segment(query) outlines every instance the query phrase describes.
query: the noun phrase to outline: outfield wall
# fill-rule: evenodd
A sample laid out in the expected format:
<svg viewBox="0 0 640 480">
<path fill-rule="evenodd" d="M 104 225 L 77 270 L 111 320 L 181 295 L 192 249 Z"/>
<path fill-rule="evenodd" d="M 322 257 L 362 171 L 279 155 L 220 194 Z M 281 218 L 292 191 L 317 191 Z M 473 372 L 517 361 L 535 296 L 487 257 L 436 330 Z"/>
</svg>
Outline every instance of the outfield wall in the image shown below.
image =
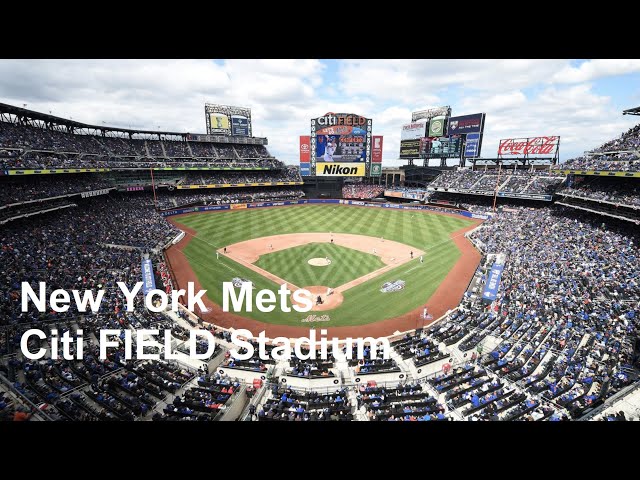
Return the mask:
<svg viewBox="0 0 640 480">
<path fill-rule="evenodd" d="M 335 199 L 305 199 L 303 200 L 294 200 L 267 202 L 257 202 L 191 207 L 176 209 L 159 212 L 161 216 L 168 217 L 183 214 L 212 211 L 231 210 L 247 209 L 309 204 L 338 204 L 360 206 L 379 208 L 389 208 L 405 210 L 422 210 L 448 213 L 462 216 L 462 217 L 486 220 L 492 215 L 476 214 L 467 211 L 451 210 L 440 207 L 433 207 L 425 205 L 409 205 L 385 203 L 374 203 L 362 201 Z"/>
</svg>

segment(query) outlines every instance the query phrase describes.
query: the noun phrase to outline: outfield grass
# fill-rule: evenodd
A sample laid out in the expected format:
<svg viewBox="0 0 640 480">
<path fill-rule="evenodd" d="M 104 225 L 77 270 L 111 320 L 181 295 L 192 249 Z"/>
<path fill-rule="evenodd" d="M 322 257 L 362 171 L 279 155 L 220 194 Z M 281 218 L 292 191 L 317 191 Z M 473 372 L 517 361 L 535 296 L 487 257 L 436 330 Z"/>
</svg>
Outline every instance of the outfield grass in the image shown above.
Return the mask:
<svg viewBox="0 0 640 480">
<path fill-rule="evenodd" d="M 218 304 L 222 304 L 222 282 L 237 276 L 251 280 L 257 289 L 267 288 L 276 292 L 279 286 L 255 272 L 223 256 L 216 260 L 215 249 L 252 238 L 289 233 L 324 232 L 347 233 L 380 237 L 400 242 L 426 251 L 423 265 L 416 259 L 393 269 L 384 274 L 348 290 L 341 306 L 327 312 L 332 320 L 322 326 L 356 325 L 364 324 L 398 316 L 424 304 L 462 254 L 449 237 L 450 233 L 473 224 L 470 220 L 425 212 L 335 205 L 305 205 L 301 206 L 193 214 L 175 219 L 180 223 L 195 230 L 197 234 L 183 251 L 204 289 L 208 289 L 208 297 Z M 237 312 L 245 316 L 269 323 L 303 326 L 300 320 L 307 315 L 295 312 L 284 313 L 277 310 L 271 313 L 251 312 Z M 383 293 L 379 291 L 383 282 L 401 280 L 406 282 L 405 288 L 399 292 Z"/>
<path fill-rule="evenodd" d="M 325 286 L 334 288 L 385 266 L 381 259 L 377 256 L 349 248 L 329 243 L 312 243 L 292 248 L 263 255 L 254 264 L 299 287 L 314 286 Z M 327 257 L 331 260 L 331 264 L 327 266 L 313 266 L 308 264 L 309 259 Z"/>
</svg>

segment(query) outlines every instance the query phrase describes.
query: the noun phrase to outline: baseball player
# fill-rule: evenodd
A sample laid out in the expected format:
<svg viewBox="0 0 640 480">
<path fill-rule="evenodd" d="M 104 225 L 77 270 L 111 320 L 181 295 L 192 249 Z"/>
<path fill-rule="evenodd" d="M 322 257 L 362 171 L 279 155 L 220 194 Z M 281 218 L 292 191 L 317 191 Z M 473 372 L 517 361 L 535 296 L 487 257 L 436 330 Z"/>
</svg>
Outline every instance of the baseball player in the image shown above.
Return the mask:
<svg viewBox="0 0 640 480">
<path fill-rule="evenodd" d="M 333 137 L 328 137 L 327 141 L 327 145 L 325 149 L 324 160 L 326 162 L 333 162 L 333 156 L 336 150 L 337 146 Z"/>
<path fill-rule="evenodd" d="M 220 252 L 216 251 L 216 258 L 218 261 L 219 257 L 219 253 Z"/>
<path fill-rule="evenodd" d="M 421 254 L 420 259 L 420 263 L 423 263 L 423 257 Z"/>
</svg>

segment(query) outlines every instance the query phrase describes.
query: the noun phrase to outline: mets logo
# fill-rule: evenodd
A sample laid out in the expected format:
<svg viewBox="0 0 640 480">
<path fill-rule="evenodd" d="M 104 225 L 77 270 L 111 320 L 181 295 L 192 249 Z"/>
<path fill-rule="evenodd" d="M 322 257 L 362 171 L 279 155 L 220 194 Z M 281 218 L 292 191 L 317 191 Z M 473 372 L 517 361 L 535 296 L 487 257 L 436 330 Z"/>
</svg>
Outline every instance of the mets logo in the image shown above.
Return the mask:
<svg viewBox="0 0 640 480">
<path fill-rule="evenodd" d="M 326 315 L 310 315 L 300 321 L 304 323 L 327 322 L 330 321 L 330 316 L 325 314 Z"/>
<path fill-rule="evenodd" d="M 233 286 L 237 288 L 241 288 L 243 283 L 253 283 L 248 280 L 238 277 L 234 277 L 232 280 L 232 282 Z"/>
<path fill-rule="evenodd" d="M 380 290 L 380 292 L 384 293 L 400 291 L 400 290 L 404 289 L 405 285 L 405 281 L 401 280 L 396 280 L 398 281 L 391 282 L 387 282 L 383 284 Z"/>
</svg>

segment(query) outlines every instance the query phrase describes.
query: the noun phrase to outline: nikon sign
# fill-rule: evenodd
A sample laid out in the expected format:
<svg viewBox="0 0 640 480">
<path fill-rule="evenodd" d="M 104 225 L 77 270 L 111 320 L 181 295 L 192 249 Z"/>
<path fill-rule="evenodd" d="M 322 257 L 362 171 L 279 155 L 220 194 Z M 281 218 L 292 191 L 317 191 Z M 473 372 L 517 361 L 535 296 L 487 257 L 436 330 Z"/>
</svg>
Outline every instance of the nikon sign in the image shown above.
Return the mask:
<svg viewBox="0 0 640 480">
<path fill-rule="evenodd" d="M 317 162 L 316 167 L 316 176 L 365 176 L 365 164 L 343 163 Z"/>
</svg>

